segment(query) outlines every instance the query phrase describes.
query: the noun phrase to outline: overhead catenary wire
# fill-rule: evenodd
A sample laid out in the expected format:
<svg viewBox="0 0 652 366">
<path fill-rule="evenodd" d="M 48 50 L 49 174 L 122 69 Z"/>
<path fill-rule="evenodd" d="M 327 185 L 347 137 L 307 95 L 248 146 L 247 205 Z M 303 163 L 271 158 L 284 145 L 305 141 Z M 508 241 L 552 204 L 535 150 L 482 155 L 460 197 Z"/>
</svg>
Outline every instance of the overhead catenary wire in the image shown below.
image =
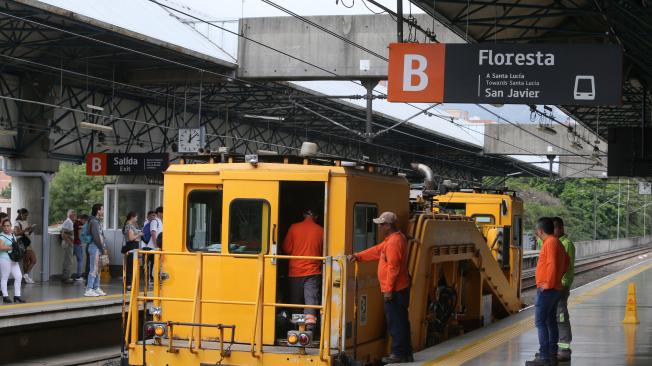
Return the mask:
<svg viewBox="0 0 652 366">
<path fill-rule="evenodd" d="M 570 150 L 566 149 L 540 137 L 540 136 L 533 134 L 523 128 L 517 124 L 515 124 L 489 110 L 483 106 L 478 104 L 477 106 L 491 113 L 495 116 L 499 118 L 521 130 L 527 133 L 531 134 L 537 138 L 542 140 L 547 143 L 556 147 L 562 150 L 564 150 L 574 155 L 580 157 L 584 157 Z M 284 8 L 279 6 L 278 9 L 280 10 L 285 9 L 288 14 L 292 16 L 293 12 Z M 261 0 L 269 4 L 274 4 L 273 1 L 267 0 Z M 410 103 L 405 103 L 415 108 L 422 109 Z M 369 0 L 371 2 L 380 7 L 375 1 Z M 569 169 L 576 170 L 575 168 L 568 166 Z M 532 153 L 534 155 L 540 155 L 536 154 Z M 359 46 L 363 48 L 362 46 L 358 45 Z M 149 0 L 154 1 L 156 0 Z M 297 18 L 300 19 L 302 18 Z M 330 30 L 329 33 L 330 35 Z M 385 93 L 380 93 L 383 94 Z"/>
<path fill-rule="evenodd" d="M 109 42 L 98 40 L 92 37 L 86 36 L 73 32 L 41 23 L 28 19 L 1 12 L 3 15 L 35 24 L 37 24 L 69 34 L 71 34 L 79 37 L 122 49 L 126 51 L 133 52 L 142 55 L 152 57 L 159 60 L 170 62 L 179 66 L 185 67 L 199 71 L 203 70 L 209 73 L 245 83 L 251 83 L 251 81 L 238 79 L 230 75 L 221 74 L 216 72 L 199 68 L 176 61 L 167 59 L 162 57 L 131 49 L 126 47 L 113 44 Z M 261 45 L 299 60 L 303 62 L 307 62 L 280 51 L 259 42 L 255 42 Z M 149 0 L 165 7 L 178 11 L 177 10 L 152 0 Z M 210 24 L 218 28 L 223 28 L 214 24 Z M 227 28 L 223 30 L 230 32 Z M 329 71 L 328 70 L 321 69 L 328 72 Z M 192 17 L 200 20 L 199 18 Z M 318 66 L 312 65 L 318 68 Z"/>
</svg>

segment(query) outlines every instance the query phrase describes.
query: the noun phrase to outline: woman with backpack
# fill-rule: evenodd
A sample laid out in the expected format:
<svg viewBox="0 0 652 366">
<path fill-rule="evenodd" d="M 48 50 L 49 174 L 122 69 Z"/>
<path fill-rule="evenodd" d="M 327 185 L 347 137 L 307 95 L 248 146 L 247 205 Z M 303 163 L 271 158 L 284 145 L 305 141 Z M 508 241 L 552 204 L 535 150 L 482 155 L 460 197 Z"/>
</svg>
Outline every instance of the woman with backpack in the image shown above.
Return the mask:
<svg viewBox="0 0 652 366">
<path fill-rule="evenodd" d="M 37 262 L 36 253 L 31 246 L 31 236 L 35 225 L 30 225 L 28 221 L 29 212 L 26 208 L 22 208 L 17 211 L 18 215 L 15 221 L 14 233 L 18 241 L 21 241 L 27 250 L 23 262 L 23 268 L 24 272 L 23 277 L 24 281 L 28 284 L 32 284 L 36 282 L 30 276 L 31 271 Z"/>
<path fill-rule="evenodd" d="M 136 212 L 130 211 L 127 215 L 123 227 L 123 233 L 125 241 L 125 245 L 123 246 L 121 251 L 124 256 L 125 254 L 126 270 L 126 274 L 125 279 L 127 292 L 131 289 L 133 266 L 133 255 L 134 251 L 139 249 L 139 243 L 144 233 L 137 227 L 138 216 Z"/>
<path fill-rule="evenodd" d="M 21 285 L 22 275 L 18 261 L 22 259 L 16 257 L 20 253 L 12 253 L 15 245 L 18 245 L 12 229 L 12 225 L 9 219 L 4 219 L 1 224 L 2 226 L 2 231 L 0 234 L 0 287 L 3 298 L 3 303 L 22 303 L 26 302 L 21 297 Z M 8 293 L 7 285 L 10 274 L 14 279 L 14 297 L 13 301 L 9 298 Z"/>
</svg>

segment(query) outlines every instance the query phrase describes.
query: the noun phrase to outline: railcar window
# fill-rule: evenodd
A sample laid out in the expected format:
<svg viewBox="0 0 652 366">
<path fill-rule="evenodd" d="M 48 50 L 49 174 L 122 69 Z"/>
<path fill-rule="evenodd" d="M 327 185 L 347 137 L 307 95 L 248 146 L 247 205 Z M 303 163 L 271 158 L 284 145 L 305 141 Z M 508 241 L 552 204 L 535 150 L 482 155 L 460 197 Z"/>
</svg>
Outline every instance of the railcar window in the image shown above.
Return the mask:
<svg viewBox="0 0 652 366">
<path fill-rule="evenodd" d="M 200 251 L 221 252 L 222 194 L 222 190 L 193 190 L 188 194 L 187 213 L 187 231 L 186 245 L 189 251 Z"/>
<path fill-rule="evenodd" d="M 229 231 L 229 253 L 236 253 L 257 254 L 267 247 L 269 236 L 270 210 L 269 205 L 266 201 L 258 199 L 236 199 L 230 204 Z"/>
<path fill-rule="evenodd" d="M 354 229 L 353 238 L 353 252 L 359 252 L 375 245 L 376 243 L 376 225 L 372 222 L 373 218 L 377 217 L 377 207 L 372 204 L 356 204 L 354 207 L 354 220 L 353 225 Z"/>
<path fill-rule="evenodd" d="M 492 224 L 491 225 L 495 223 L 495 219 L 493 215 L 485 214 L 475 214 L 472 216 L 475 221 L 477 225 L 490 224 Z"/>
</svg>

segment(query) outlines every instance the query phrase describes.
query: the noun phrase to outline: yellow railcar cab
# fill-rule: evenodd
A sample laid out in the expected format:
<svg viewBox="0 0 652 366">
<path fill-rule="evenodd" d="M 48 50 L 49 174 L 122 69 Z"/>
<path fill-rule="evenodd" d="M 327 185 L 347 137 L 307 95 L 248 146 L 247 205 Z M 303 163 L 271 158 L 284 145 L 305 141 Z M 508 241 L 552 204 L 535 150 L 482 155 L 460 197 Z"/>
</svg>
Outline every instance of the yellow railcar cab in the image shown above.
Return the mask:
<svg viewBox="0 0 652 366">
<path fill-rule="evenodd" d="M 400 229 L 409 236 L 411 285 L 410 316 L 413 346 L 417 349 L 432 345 L 458 331 L 478 327 L 477 323 L 513 313 L 520 308 L 519 293 L 508 278 L 496 278 L 511 272 L 508 265 L 499 265 L 485 238 L 470 219 L 454 215 L 435 215 L 431 211 L 410 216 L 409 182 L 403 177 L 378 174 L 369 166 L 343 167 L 337 162 L 331 165 L 317 165 L 306 159 L 291 165 L 287 158 L 275 163 L 260 162 L 185 164 L 171 165 L 164 176 L 163 250 L 144 252 L 134 258 L 135 268 L 126 310 L 125 344 L 131 365 L 277 365 L 281 364 L 314 365 L 345 365 L 377 362 L 388 350 L 383 301 L 376 275 L 376 263 L 346 263 L 346 255 L 369 248 L 382 240 L 372 219 L 387 210 L 398 214 Z M 318 327 L 312 332 L 307 331 L 301 316 L 306 305 L 289 303 L 287 263 L 291 257 L 282 253 L 282 243 L 290 225 L 301 220 L 304 208 L 312 208 L 324 230 L 324 248 L 321 257 L 308 257 L 323 262 L 321 305 L 311 305 L 319 311 Z M 154 270 L 153 284 L 138 269 L 138 263 L 145 266 L 145 272 Z M 488 296 L 499 303 L 482 312 Z M 448 305 L 446 314 L 435 313 L 436 304 Z M 495 228 L 506 226 L 496 215 Z M 148 268 L 149 256 L 154 257 L 153 268 Z"/>
</svg>

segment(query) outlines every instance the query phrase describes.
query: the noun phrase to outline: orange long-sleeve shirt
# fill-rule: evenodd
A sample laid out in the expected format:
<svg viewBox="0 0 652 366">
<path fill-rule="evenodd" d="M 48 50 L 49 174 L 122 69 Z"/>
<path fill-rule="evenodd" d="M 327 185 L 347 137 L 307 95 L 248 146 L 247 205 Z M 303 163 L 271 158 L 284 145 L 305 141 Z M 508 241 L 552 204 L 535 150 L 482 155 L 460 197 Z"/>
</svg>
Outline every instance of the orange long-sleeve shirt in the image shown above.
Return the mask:
<svg viewBox="0 0 652 366">
<path fill-rule="evenodd" d="M 301 222 L 291 225 L 283 242 L 283 250 L 286 254 L 296 256 L 323 256 L 323 240 L 324 232 L 323 228 L 319 225 L 310 217 L 307 217 Z M 293 259 L 289 261 L 289 277 L 301 277 L 319 274 L 321 273 L 322 263 L 318 260 Z"/>
<path fill-rule="evenodd" d="M 401 232 L 394 232 L 386 237 L 383 242 L 375 246 L 353 255 L 361 262 L 379 260 L 378 269 L 377 273 L 381 288 L 381 292 L 385 293 L 395 291 L 399 291 L 409 286 L 407 241 Z"/>
<path fill-rule="evenodd" d="M 549 235 L 543 242 L 542 248 L 540 252 L 535 274 L 536 286 L 543 289 L 555 289 L 560 290 L 563 288 L 561 280 L 569 265 L 569 259 L 562 245 L 556 237 Z"/>
</svg>

